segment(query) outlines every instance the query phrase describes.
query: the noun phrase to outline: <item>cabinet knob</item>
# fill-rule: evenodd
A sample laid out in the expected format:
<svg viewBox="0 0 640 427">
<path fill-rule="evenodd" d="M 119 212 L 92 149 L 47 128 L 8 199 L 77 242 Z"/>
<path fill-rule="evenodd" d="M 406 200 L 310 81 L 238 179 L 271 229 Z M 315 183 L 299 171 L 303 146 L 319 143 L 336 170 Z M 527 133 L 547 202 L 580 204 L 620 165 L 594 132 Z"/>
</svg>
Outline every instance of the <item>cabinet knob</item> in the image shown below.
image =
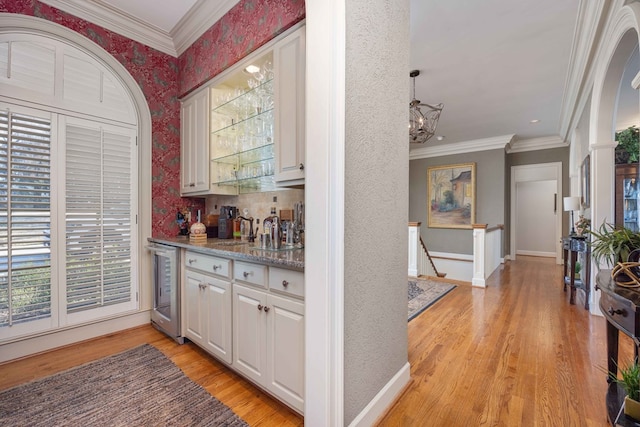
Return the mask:
<svg viewBox="0 0 640 427">
<path fill-rule="evenodd" d="M 264 309 L 265 313 L 269 312 L 270 308 L 267 306 L 265 306 Z"/>
<path fill-rule="evenodd" d="M 189 187 L 195 187 L 195 183 L 191 183 L 190 182 Z"/>
<path fill-rule="evenodd" d="M 200 284 L 198 285 L 200 289 L 205 289 L 206 287 L 206 285 L 202 283 L 198 283 Z"/>
<path fill-rule="evenodd" d="M 220 265 L 214 265 L 213 268 L 214 271 L 218 271 L 217 270 L 222 268 L 222 266 Z"/>
<path fill-rule="evenodd" d="M 299 164 L 299 169 L 302 170 L 304 170 L 304 164 L 302 163 Z"/>
<path fill-rule="evenodd" d="M 252 272 L 245 272 L 247 271 L 243 272 L 243 277 L 246 278 L 254 273 Z"/>
<path fill-rule="evenodd" d="M 267 309 L 260 304 L 259 303 L 257 307 L 260 312 L 264 307 L 266 312 L 266 310 Z"/>
<path fill-rule="evenodd" d="M 289 283 L 287 280 L 283 280 L 282 282 L 282 286 L 285 287 L 286 287 L 290 284 Z"/>
<path fill-rule="evenodd" d="M 189 258 L 188 263 L 191 264 L 197 261 L 197 259 L 190 259 Z"/>
</svg>

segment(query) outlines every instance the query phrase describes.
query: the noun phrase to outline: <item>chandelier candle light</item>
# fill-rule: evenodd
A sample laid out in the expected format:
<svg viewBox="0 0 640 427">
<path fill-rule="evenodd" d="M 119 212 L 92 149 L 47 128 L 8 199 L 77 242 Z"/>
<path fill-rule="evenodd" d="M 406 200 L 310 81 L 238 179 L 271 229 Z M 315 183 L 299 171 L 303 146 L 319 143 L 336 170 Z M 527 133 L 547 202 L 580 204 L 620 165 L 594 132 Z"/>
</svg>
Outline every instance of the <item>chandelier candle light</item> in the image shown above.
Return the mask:
<svg viewBox="0 0 640 427">
<path fill-rule="evenodd" d="M 409 139 L 411 143 L 424 143 L 432 137 L 435 133 L 436 127 L 443 107 L 442 103 L 434 105 L 424 104 L 415 98 L 415 78 L 420 74 L 420 70 L 414 70 L 410 72 L 410 76 L 413 80 L 413 98 L 410 103 Z"/>
</svg>

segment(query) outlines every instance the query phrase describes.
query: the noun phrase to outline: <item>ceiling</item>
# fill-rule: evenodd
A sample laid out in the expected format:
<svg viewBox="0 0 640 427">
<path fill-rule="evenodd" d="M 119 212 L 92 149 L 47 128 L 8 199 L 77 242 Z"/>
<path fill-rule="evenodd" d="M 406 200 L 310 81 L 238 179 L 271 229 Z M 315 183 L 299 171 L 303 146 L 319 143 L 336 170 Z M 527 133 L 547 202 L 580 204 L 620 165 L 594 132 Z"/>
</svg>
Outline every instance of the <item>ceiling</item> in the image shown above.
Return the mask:
<svg viewBox="0 0 640 427">
<path fill-rule="evenodd" d="M 457 0 L 411 0 L 411 26 L 410 69 L 418 69 L 422 73 L 416 79 L 416 97 L 424 103 L 445 103 L 436 134 L 442 138 L 433 138 L 420 147 L 444 145 L 484 145 L 526 142 L 531 146 L 553 143 L 559 146 L 566 143 L 560 134 L 563 105 L 566 90 L 580 0 L 485 0 L 481 1 Z M 116 20 L 124 27 L 127 21 L 132 24 L 125 35 L 176 56 L 181 53 L 239 0 L 42 0 L 47 3 L 109 28 L 109 22 Z M 92 8 L 93 18 L 82 16 L 80 8 Z M 147 41 L 140 40 L 133 32 L 141 27 Z M 107 19 L 99 22 L 102 15 L 109 15 Z"/>
</svg>

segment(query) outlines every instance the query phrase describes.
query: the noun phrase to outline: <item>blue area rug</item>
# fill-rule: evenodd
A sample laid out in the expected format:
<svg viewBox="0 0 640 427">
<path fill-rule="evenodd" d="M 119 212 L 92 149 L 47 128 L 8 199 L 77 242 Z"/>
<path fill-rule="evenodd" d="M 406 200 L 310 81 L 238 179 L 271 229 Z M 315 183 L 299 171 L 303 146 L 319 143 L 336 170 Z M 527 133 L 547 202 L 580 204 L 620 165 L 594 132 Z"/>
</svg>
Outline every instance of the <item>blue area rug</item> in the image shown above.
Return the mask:
<svg viewBox="0 0 640 427">
<path fill-rule="evenodd" d="M 408 282 L 408 321 L 410 321 L 421 313 L 456 287 L 457 286 L 449 283 L 441 282 L 429 279 L 410 279 Z"/>
</svg>

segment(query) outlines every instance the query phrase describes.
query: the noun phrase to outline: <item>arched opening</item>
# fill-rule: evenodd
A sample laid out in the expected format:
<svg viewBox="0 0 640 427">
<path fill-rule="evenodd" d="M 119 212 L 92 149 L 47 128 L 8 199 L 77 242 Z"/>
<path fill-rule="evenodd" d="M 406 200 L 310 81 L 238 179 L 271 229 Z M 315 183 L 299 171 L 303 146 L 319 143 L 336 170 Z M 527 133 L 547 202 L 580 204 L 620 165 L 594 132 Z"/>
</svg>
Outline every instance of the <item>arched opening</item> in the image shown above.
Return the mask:
<svg viewBox="0 0 640 427">
<path fill-rule="evenodd" d="M 104 147 L 115 142 L 122 141 L 121 136 L 126 134 L 127 144 L 135 151 L 123 157 L 133 163 L 135 175 L 130 182 L 135 182 L 127 199 L 135 202 L 136 210 L 125 215 L 130 218 L 135 235 L 130 240 L 132 284 L 128 308 L 115 314 L 106 309 L 100 316 L 75 322 L 73 330 L 69 330 L 73 315 L 69 311 L 68 289 L 52 293 L 50 306 L 58 312 L 50 325 L 28 340 L 29 332 L 4 339 L 3 358 L 9 359 L 149 322 L 151 292 L 141 279 L 149 271 L 149 261 L 143 250 L 147 237 L 151 235 L 151 118 L 147 102 L 138 84 L 125 68 L 112 56 L 92 41 L 69 29 L 49 21 L 23 15 L 0 13 L 0 56 L 5 52 L 7 60 L 1 64 L 4 80 L 0 78 L 1 91 L 0 101 L 19 112 L 24 109 L 37 112 L 49 110 L 55 142 L 64 141 L 66 147 L 73 138 L 73 131 L 95 127 L 101 134 L 95 140 Z M 42 81 L 51 81 L 51 87 L 37 90 L 19 82 L 17 70 L 12 73 L 12 63 L 43 60 L 37 53 L 40 48 L 51 61 L 47 64 L 53 67 L 53 75 Z M 51 247 L 53 261 L 63 262 L 69 249 L 66 244 L 69 220 L 52 212 L 51 216 L 52 232 L 54 224 L 59 224 L 56 248 Z M 54 153 L 51 161 L 53 182 L 59 188 L 69 188 L 62 175 L 67 165 L 60 153 Z M 68 281 L 69 277 L 55 267 L 51 271 L 51 283 Z M 64 195 L 52 190 L 51 205 L 69 203 Z M 105 180 L 103 175 L 102 188 L 115 187 L 113 181 Z M 103 249 L 106 239 L 102 221 L 100 242 Z M 97 102 L 82 88 L 83 84 L 96 95 Z M 40 63 L 33 71 L 42 72 L 46 67 Z M 11 56 L 10 52 L 17 52 L 23 57 Z M 87 138 L 74 138 L 84 143 Z M 23 77 L 28 84 L 28 72 Z M 72 75 L 80 70 L 81 76 Z"/>
</svg>

